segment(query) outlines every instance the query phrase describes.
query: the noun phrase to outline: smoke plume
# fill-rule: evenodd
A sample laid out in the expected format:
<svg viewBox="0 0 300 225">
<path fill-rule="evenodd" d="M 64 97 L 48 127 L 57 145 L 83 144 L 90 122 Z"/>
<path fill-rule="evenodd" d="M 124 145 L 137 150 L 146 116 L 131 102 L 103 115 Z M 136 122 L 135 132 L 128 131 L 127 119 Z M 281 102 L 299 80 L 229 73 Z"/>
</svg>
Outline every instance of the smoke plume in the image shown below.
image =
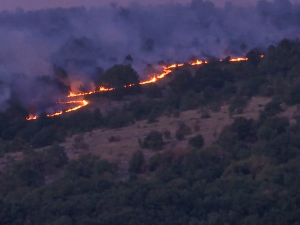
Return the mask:
<svg viewBox="0 0 300 225">
<path fill-rule="evenodd" d="M 270 2 L 263 0 L 259 1 L 255 7 L 241 7 L 228 3 L 222 8 L 217 7 L 210 1 L 194 0 L 187 4 L 166 4 L 151 6 L 143 6 L 136 3 L 123 7 L 113 4 L 106 7 L 88 9 L 81 7 L 64 9 L 60 8 L 25 12 L 20 9 L 14 12 L 0 12 L 0 105 L 2 109 L 11 98 L 19 99 L 26 108 L 33 105 L 39 109 L 44 110 L 56 100 L 63 97 L 70 88 L 75 89 L 81 86 L 87 89 L 92 88 L 92 80 L 95 75 L 113 65 L 117 63 L 124 63 L 129 54 L 132 58 L 132 66 L 138 71 L 142 80 L 144 68 L 150 64 L 155 64 L 161 60 L 168 62 L 182 62 L 187 61 L 192 57 L 203 59 L 210 57 L 216 57 L 221 58 L 230 55 L 239 56 L 244 54 L 252 48 L 257 47 L 263 49 L 278 42 L 284 38 L 294 39 L 300 36 L 300 5 L 292 4 L 287 0 L 277 0 Z"/>
</svg>

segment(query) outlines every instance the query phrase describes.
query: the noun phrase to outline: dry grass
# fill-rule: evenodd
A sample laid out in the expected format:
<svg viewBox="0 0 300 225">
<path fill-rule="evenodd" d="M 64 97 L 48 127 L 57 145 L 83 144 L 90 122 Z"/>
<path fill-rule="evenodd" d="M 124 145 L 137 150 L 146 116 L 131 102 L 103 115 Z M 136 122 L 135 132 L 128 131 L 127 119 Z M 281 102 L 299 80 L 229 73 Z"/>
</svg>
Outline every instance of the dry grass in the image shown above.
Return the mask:
<svg viewBox="0 0 300 225">
<path fill-rule="evenodd" d="M 201 119 L 201 115 L 198 110 L 193 110 L 182 112 L 179 118 L 168 117 L 164 116 L 160 117 L 158 122 L 150 124 L 147 124 L 146 120 L 137 122 L 133 125 L 117 129 L 106 129 L 94 130 L 92 135 L 88 133 L 84 135 L 85 142 L 89 144 L 90 148 L 88 152 L 101 156 L 104 159 L 121 164 L 122 167 L 126 167 L 128 159 L 129 159 L 135 150 L 140 149 L 140 147 L 137 141 L 139 137 L 143 139 L 151 130 L 156 130 L 162 132 L 167 128 L 171 133 L 171 139 L 165 139 L 166 144 L 164 150 L 167 151 L 173 149 L 188 149 L 188 140 L 189 138 L 198 134 L 202 134 L 204 138 L 206 146 L 212 144 L 217 140 L 218 136 L 224 127 L 232 123 L 235 116 L 244 116 L 242 117 L 257 119 L 260 111 L 264 108 L 262 107 L 272 99 L 268 98 L 256 97 L 250 101 L 243 114 L 236 115 L 231 118 L 228 113 L 228 106 L 222 106 L 220 112 L 210 112 L 211 117 L 206 119 Z M 185 137 L 185 140 L 179 141 L 175 139 L 175 132 L 181 122 L 183 122 L 192 129 L 192 134 Z M 77 158 L 78 155 L 86 151 L 75 153 L 72 149 L 73 138 L 69 138 L 64 145 L 66 147 L 68 155 L 71 159 Z M 143 149 L 146 159 L 155 153 L 152 150 Z M 116 136 L 120 137 L 120 142 L 109 142 L 108 138 L 112 136 Z M 198 130 L 193 129 L 196 123 L 201 128 Z"/>
<path fill-rule="evenodd" d="M 179 118 L 168 117 L 164 116 L 160 117 L 156 123 L 148 124 L 146 120 L 137 122 L 133 125 L 117 129 L 99 129 L 83 134 L 85 143 L 89 145 L 89 150 L 74 150 L 72 146 L 75 136 L 68 139 L 65 143 L 61 144 L 66 147 L 66 151 L 70 159 L 75 159 L 81 154 L 89 152 L 109 161 L 117 163 L 123 169 L 127 169 L 128 160 L 136 150 L 141 149 L 137 141 L 139 137 L 142 139 L 152 130 L 156 130 L 162 132 L 167 129 L 171 132 L 171 139 L 165 139 L 166 144 L 163 151 L 173 151 L 173 150 L 185 152 L 189 148 L 188 143 L 189 138 L 198 134 L 202 134 L 205 141 L 205 146 L 209 145 L 216 141 L 220 133 L 225 126 L 230 125 L 233 121 L 234 117 L 241 116 L 248 118 L 258 119 L 259 110 L 263 110 L 264 105 L 270 101 L 270 98 L 256 97 L 251 99 L 243 114 L 235 115 L 231 119 L 228 113 L 228 106 L 222 106 L 220 112 L 209 112 L 211 116 L 210 118 L 202 119 L 199 110 L 194 110 L 182 112 Z M 183 141 L 176 140 L 175 133 L 180 123 L 183 122 L 192 129 L 192 134 L 186 136 Z M 286 116 L 293 122 L 293 117 L 298 110 L 296 106 L 294 107 L 286 107 L 282 116 Z M 152 156 L 154 152 L 147 149 L 143 149 L 146 159 Z M 120 137 L 120 141 L 114 142 L 109 142 L 109 138 L 113 136 Z M 2 159 L 0 159 L 0 167 L 5 165 L 7 155 Z M 10 157 L 17 158 L 21 158 L 20 153 L 10 154 Z M 199 127 L 195 130 L 195 124 Z"/>
</svg>

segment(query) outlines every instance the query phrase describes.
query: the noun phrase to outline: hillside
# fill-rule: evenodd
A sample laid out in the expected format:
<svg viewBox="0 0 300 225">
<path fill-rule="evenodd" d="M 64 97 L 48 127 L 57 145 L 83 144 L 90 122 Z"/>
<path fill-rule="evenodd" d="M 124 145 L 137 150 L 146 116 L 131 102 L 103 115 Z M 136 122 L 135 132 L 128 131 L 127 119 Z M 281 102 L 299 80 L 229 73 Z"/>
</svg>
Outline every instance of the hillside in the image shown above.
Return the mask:
<svg viewBox="0 0 300 225">
<path fill-rule="evenodd" d="M 247 61 L 231 62 L 229 57 L 223 60 L 210 59 L 207 64 L 195 67 L 175 68 L 167 79 L 159 83 L 141 86 L 136 79 L 135 87 L 129 86 L 125 88 L 127 80 L 112 80 L 119 86 L 112 91 L 85 96 L 86 100 L 91 102 L 88 106 L 77 111 L 57 117 L 48 117 L 43 113 L 34 121 L 26 121 L 27 111 L 17 102 L 0 115 L 1 124 L 0 141 L 1 157 L 0 220 L 4 224 L 169 224 L 299 224 L 300 194 L 299 190 L 300 130 L 300 88 L 299 84 L 300 46 L 299 41 L 282 40 L 276 47 L 270 46 L 264 55 L 256 48 L 247 53 Z"/>
</svg>

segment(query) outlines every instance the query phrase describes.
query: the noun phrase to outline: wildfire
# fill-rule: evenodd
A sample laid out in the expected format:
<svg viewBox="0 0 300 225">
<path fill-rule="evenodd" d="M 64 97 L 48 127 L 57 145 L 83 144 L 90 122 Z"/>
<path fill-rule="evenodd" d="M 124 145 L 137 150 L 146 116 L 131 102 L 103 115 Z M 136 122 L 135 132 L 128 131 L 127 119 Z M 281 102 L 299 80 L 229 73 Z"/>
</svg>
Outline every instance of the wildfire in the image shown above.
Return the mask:
<svg viewBox="0 0 300 225">
<path fill-rule="evenodd" d="M 53 114 L 48 114 L 47 117 L 53 117 L 61 115 L 64 113 L 66 113 L 77 110 L 89 104 L 89 102 L 85 100 L 79 100 L 77 101 L 73 101 L 63 102 L 59 101 L 58 104 L 80 104 L 80 105 L 69 109 L 64 111 L 60 111 Z M 27 116 L 26 120 L 35 120 L 39 117 L 36 115 L 32 115 L 28 117 Z"/>
<path fill-rule="evenodd" d="M 66 97 L 78 97 L 82 96 L 89 95 L 99 92 L 111 91 L 115 89 L 113 88 L 106 88 L 101 86 L 98 91 L 92 91 L 83 93 L 79 93 L 75 94 L 76 93 L 70 92 L 70 94 Z"/>
<path fill-rule="evenodd" d="M 37 119 L 37 118 L 36 114 L 35 116 L 32 116 L 26 117 L 26 120 L 33 120 Z"/>
<path fill-rule="evenodd" d="M 81 105 L 75 107 L 67 110 L 64 112 L 66 113 L 77 110 L 89 104 L 89 102 L 85 100 L 83 100 Z"/>
<path fill-rule="evenodd" d="M 163 68 L 163 72 L 160 74 L 149 78 L 149 80 L 144 81 L 140 82 L 140 85 L 143 85 L 157 82 L 157 80 L 161 79 L 168 75 L 170 73 L 171 73 L 173 68 L 176 68 L 184 66 L 184 65 L 185 64 L 181 63 L 180 64 L 176 63 L 177 64 L 172 64 L 168 66 L 164 66 Z M 51 117 L 58 116 L 63 114 L 64 113 L 75 111 L 89 104 L 89 102 L 85 100 L 77 100 L 79 101 L 57 102 L 60 104 L 80 104 L 77 106 L 64 111 L 57 112 L 53 114 L 49 114 L 46 116 Z M 70 93 L 67 97 L 71 98 L 72 97 L 77 97 L 94 94 L 94 93 L 110 91 L 114 90 L 116 88 L 107 88 L 102 86 L 97 90 L 83 93 L 79 93 L 75 94 L 76 93 L 70 92 Z M 207 61 L 197 60 L 193 61 L 188 64 L 193 66 L 205 64 L 209 63 Z M 249 59 L 245 57 L 240 57 L 238 58 L 232 58 L 231 57 L 230 62 L 237 62 L 246 61 Z M 34 120 L 38 118 L 38 116 L 34 115 L 33 115 L 26 118 L 28 120 Z M 135 84 L 131 84 L 124 86 L 125 88 L 130 87 L 134 85 Z M 264 55 L 260 55 L 260 59 L 264 57 Z"/>
<path fill-rule="evenodd" d="M 231 57 L 230 62 L 235 62 L 246 61 L 249 59 L 245 57 L 241 57 L 239 58 L 232 58 Z"/>
</svg>

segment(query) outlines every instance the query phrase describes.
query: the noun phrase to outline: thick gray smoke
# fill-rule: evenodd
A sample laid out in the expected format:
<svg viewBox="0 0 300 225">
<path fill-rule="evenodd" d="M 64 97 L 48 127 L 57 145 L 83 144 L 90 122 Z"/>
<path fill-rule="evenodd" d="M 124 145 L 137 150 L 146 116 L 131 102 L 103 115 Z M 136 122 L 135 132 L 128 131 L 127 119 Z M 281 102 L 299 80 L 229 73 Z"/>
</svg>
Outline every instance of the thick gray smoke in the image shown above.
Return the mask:
<svg viewBox="0 0 300 225">
<path fill-rule="evenodd" d="M 255 47 L 265 48 L 285 38 L 294 39 L 300 37 L 300 6 L 291 4 L 288 0 L 259 1 L 256 7 L 243 8 L 227 3 L 224 8 L 217 8 L 210 1 L 194 0 L 190 3 L 185 5 L 177 4 L 169 4 L 153 6 L 142 6 L 138 4 L 133 4 L 125 8 L 112 4 L 108 7 L 84 9 L 86 8 L 53 9 L 25 12 L 21 10 L 12 13 L 8 12 L 0 12 L 0 108 L 11 98 L 17 98 L 27 107 L 34 105 L 39 108 L 45 108 L 47 104 L 64 95 L 68 90 L 66 86 L 70 85 L 74 89 L 81 84 L 87 89 L 91 88 L 92 79 L 98 71 L 104 70 L 116 63 L 123 63 L 126 56 L 130 54 L 133 59 L 133 67 L 144 77 L 143 70 L 147 64 L 155 64 L 161 60 L 168 62 L 182 62 L 187 61 L 192 57 L 203 59 L 210 57 L 224 57 L 230 55 L 240 56 Z"/>
</svg>

